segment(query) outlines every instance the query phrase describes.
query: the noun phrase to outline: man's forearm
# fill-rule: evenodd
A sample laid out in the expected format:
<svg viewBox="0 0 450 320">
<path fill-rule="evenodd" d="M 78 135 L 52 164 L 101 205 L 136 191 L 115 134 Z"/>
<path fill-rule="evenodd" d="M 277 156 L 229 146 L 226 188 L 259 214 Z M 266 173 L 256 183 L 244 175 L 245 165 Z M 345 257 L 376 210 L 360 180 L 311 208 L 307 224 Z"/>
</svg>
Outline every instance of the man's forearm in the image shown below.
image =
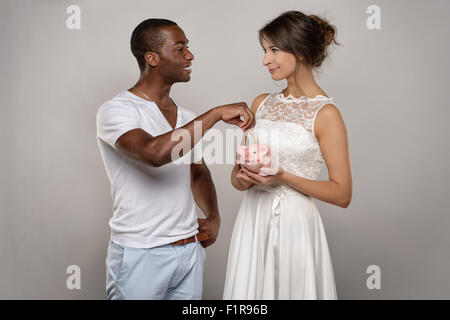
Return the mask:
<svg viewBox="0 0 450 320">
<path fill-rule="evenodd" d="M 221 119 L 217 108 L 213 108 L 193 120 L 182 127 L 153 138 L 146 144 L 144 152 L 147 159 L 152 159 L 152 164 L 156 166 L 161 166 L 176 160 L 172 156 L 172 149 L 181 143 L 180 153 L 175 156 L 181 157 L 186 153 L 190 151 L 193 147 L 213 125 Z M 188 136 L 191 139 L 183 139 Z M 195 125 L 196 121 L 200 122 Z M 197 127 L 198 132 L 195 131 Z"/>
</svg>

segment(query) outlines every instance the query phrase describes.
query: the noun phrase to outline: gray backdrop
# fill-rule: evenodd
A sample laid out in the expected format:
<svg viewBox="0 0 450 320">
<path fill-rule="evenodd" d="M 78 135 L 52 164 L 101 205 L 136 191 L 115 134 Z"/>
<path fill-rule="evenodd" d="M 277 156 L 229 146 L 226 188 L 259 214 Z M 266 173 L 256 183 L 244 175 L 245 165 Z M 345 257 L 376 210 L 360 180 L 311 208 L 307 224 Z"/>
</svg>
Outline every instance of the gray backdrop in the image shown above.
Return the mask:
<svg viewBox="0 0 450 320">
<path fill-rule="evenodd" d="M 184 29 L 195 57 L 191 82 L 173 86 L 172 96 L 178 103 L 199 113 L 215 106 L 236 101 L 251 102 L 258 93 L 280 91 L 285 84 L 272 81 L 262 64 L 263 54 L 257 39 L 257 29 L 285 10 L 300 10 L 326 16 L 338 29 L 338 40 L 343 46 L 333 48 L 318 75 L 318 82 L 328 95 L 334 98 L 347 126 L 354 186 L 352 204 L 345 209 L 316 200 L 324 223 L 333 263 L 339 299 L 450 298 L 449 211 L 449 130 L 447 124 L 450 115 L 448 89 L 450 48 L 448 42 L 450 2 L 446 1 L 363 1 L 357 0 L 293 1 L 206 1 L 105 1 L 9 1 L 2 0 L 0 6 L 1 62 L 1 150 L 0 299 L 105 299 L 105 261 L 112 207 L 108 182 L 96 143 L 95 113 L 102 103 L 135 83 L 139 74 L 137 64 L 129 49 L 130 34 L 138 23 L 149 17 L 164 17 L 176 21 Z M 229 182 L 231 165 L 211 165 L 210 169 L 217 189 L 222 225 L 217 243 L 208 249 L 204 285 L 204 299 L 221 299 L 231 232 L 243 193 L 234 190 Z M 72 3 L 81 7 L 81 30 L 68 30 L 66 8 Z M 381 7 L 381 30 L 369 30 L 366 25 L 368 6 L 373 4 Z M 81 289 L 68 290 L 66 267 L 77 264 L 81 269 Z M 368 290 L 366 269 L 372 264 L 381 268 L 381 289 Z M 318 179 L 328 179 L 325 166 Z"/>
</svg>

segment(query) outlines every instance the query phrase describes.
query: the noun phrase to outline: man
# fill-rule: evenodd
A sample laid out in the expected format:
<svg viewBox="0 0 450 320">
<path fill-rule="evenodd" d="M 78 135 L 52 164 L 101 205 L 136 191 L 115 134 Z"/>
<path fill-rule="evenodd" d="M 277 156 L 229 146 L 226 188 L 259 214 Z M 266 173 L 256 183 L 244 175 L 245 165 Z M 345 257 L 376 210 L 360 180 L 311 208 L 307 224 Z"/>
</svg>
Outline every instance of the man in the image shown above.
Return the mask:
<svg viewBox="0 0 450 320">
<path fill-rule="evenodd" d="M 182 29 L 174 22 L 163 19 L 148 19 L 139 24 L 131 35 L 131 51 L 136 58 L 141 72 L 139 80 L 132 88 L 123 91 L 102 105 L 97 114 L 97 139 L 107 174 L 110 181 L 113 204 L 113 216 L 110 221 L 111 235 L 106 261 L 107 274 L 106 291 L 108 299 L 201 299 L 202 294 L 205 248 L 214 243 L 218 234 L 220 222 L 215 189 L 208 169 L 204 162 L 186 164 L 179 160 L 192 156 L 193 147 L 206 131 L 219 121 L 237 125 L 244 130 L 254 126 L 254 116 L 244 102 L 213 108 L 196 118 L 193 112 L 176 104 L 169 96 L 173 83 L 190 81 L 191 63 L 194 57 L 188 49 L 188 41 Z M 182 150 L 181 159 L 172 159 L 172 149 L 180 143 L 179 139 L 171 139 L 172 135 L 181 132 L 180 128 L 188 131 L 191 137 L 182 142 L 188 146 Z M 207 219 L 196 219 L 194 200 L 205 215 Z M 201 121 L 201 134 L 194 134 L 194 121 Z"/>
</svg>

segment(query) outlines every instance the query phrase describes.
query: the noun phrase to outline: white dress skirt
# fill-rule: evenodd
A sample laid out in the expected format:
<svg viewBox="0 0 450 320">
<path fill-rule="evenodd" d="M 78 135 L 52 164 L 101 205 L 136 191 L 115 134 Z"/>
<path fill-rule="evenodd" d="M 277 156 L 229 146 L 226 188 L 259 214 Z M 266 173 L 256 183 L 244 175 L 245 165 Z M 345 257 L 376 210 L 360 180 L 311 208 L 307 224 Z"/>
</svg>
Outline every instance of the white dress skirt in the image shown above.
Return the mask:
<svg viewBox="0 0 450 320">
<path fill-rule="evenodd" d="M 283 187 L 274 192 L 262 191 L 254 187 L 246 192 L 234 226 L 229 254 L 223 299 L 337 299 L 332 263 L 322 222 L 318 209 L 312 199 L 294 190 Z"/>
</svg>

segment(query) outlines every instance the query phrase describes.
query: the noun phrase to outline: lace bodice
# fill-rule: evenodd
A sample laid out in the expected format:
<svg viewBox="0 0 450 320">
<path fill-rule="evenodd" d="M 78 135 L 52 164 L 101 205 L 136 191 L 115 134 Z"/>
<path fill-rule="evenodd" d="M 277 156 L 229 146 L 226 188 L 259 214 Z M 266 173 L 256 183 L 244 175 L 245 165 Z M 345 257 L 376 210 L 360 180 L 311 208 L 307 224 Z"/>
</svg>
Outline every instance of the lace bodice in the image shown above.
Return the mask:
<svg viewBox="0 0 450 320">
<path fill-rule="evenodd" d="M 291 96 L 286 97 L 281 93 L 270 94 L 266 97 L 259 107 L 256 114 L 256 124 L 254 128 L 258 142 L 267 144 L 278 154 L 280 166 L 286 171 L 305 178 L 315 180 L 319 173 L 324 162 L 318 141 L 314 134 L 314 121 L 320 108 L 329 103 L 333 103 L 332 99 L 321 95 L 311 98 L 302 97 L 300 98 L 295 98 Z"/>
</svg>

